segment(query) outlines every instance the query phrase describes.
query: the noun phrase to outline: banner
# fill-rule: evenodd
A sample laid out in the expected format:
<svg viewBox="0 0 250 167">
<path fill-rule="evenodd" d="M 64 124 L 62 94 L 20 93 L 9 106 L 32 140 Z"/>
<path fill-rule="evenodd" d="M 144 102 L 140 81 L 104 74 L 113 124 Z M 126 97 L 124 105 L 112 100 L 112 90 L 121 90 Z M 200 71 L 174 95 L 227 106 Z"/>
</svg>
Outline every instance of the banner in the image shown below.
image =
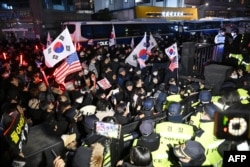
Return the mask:
<svg viewBox="0 0 250 167">
<path fill-rule="evenodd" d="M 68 56 L 76 51 L 75 47 L 73 43 L 69 32 L 67 28 L 65 28 L 65 30 L 52 42 L 50 46 L 43 51 L 43 53 L 45 57 L 45 63 L 47 67 L 52 67 Z"/>
<path fill-rule="evenodd" d="M 96 83 L 104 90 L 109 89 L 112 85 L 110 83 L 107 79 L 108 78 L 105 78 L 100 80 Z"/>
</svg>

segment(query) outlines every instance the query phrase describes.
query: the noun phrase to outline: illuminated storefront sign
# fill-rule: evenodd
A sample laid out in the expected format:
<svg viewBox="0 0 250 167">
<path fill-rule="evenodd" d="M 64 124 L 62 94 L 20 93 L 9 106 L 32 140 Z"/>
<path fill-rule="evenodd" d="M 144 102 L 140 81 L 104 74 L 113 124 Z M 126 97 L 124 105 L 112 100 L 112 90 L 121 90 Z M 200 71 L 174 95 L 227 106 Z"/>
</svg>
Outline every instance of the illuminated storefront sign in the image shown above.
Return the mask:
<svg viewBox="0 0 250 167">
<path fill-rule="evenodd" d="M 183 12 L 176 11 L 178 12 L 170 11 L 163 11 L 162 14 L 163 17 L 174 17 L 172 16 L 182 17 L 183 16 Z"/>
<path fill-rule="evenodd" d="M 197 9 L 195 8 L 166 8 L 160 7 L 142 6 L 137 6 L 136 9 L 136 17 L 139 18 L 165 18 L 169 20 L 173 19 L 174 20 L 195 20 L 198 18 L 197 15 Z"/>
</svg>

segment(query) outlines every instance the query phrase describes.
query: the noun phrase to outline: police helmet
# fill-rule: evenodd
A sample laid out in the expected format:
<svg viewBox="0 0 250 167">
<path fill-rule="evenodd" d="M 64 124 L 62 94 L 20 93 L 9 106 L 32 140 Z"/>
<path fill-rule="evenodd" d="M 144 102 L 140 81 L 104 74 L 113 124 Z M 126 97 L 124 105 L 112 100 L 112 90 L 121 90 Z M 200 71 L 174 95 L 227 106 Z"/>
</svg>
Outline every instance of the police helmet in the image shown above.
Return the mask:
<svg viewBox="0 0 250 167">
<path fill-rule="evenodd" d="M 200 90 L 199 97 L 200 102 L 204 103 L 208 103 L 211 102 L 212 96 L 211 92 L 208 90 L 202 90 L 201 92 Z"/>
<path fill-rule="evenodd" d="M 154 106 L 154 100 L 151 98 L 146 98 L 143 103 L 143 109 L 146 110 L 151 110 Z"/>
</svg>

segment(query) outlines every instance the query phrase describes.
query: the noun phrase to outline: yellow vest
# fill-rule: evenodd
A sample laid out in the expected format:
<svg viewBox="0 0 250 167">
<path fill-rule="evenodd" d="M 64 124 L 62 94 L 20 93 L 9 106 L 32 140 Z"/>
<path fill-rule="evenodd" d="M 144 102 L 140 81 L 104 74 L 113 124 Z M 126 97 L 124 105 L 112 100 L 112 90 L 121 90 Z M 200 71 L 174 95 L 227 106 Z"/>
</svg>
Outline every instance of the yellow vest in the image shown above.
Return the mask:
<svg viewBox="0 0 250 167">
<path fill-rule="evenodd" d="M 250 102 L 248 100 L 249 96 L 248 91 L 242 88 L 238 88 L 237 91 L 239 93 L 242 105 L 243 104 L 247 104 Z"/>
<path fill-rule="evenodd" d="M 173 164 L 168 160 L 169 158 L 167 152 L 169 149 L 167 145 L 167 143 L 165 143 L 165 141 L 161 136 L 160 140 L 160 144 L 158 149 L 152 152 L 150 153 L 152 153 L 153 165 L 156 167 L 169 167 Z M 138 141 L 138 139 L 135 139 L 133 143 L 133 146 L 136 146 Z"/>
<path fill-rule="evenodd" d="M 193 128 L 191 125 L 180 123 L 166 122 L 162 122 L 158 124 L 157 124 L 155 129 L 157 134 L 158 133 L 159 133 L 161 137 L 161 139 L 165 140 L 165 143 L 172 144 L 170 145 L 174 146 L 174 144 L 184 143 L 185 141 L 190 139 L 192 138 L 194 134 Z"/>
<path fill-rule="evenodd" d="M 200 124 L 201 112 L 197 112 L 196 114 L 191 116 L 190 119 L 189 124 L 197 127 L 198 129 L 200 126 Z"/>
<path fill-rule="evenodd" d="M 239 66 L 242 62 L 243 58 L 242 54 L 231 54 L 228 56 L 234 58 L 238 60 L 238 64 Z"/>
<path fill-rule="evenodd" d="M 224 140 L 217 139 L 214 135 L 214 122 L 201 122 L 200 124 L 200 128 L 204 131 L 202 135 L 200 137 L 196 136 L 195 139 L 195 141 L 197 141 L 201 143 L 205 149 L 206 161 L 202 164 L 205 165 L 212 165 L 217 167 L 221 167 L 222 165 L 223 159 L 219 153 L 217 149 L 218 147 Z"/>
<path fill-rule="evenodd" d="M 180 102 L 182 99 L 180 94 L 173 94 L 175 95 L 170 95 L 166 97 L 166 102 L 163 106 L 163 110 L 169 109 L 168 108 L 169 104 L 171 104 L 173 102 Z"/>
</svg>

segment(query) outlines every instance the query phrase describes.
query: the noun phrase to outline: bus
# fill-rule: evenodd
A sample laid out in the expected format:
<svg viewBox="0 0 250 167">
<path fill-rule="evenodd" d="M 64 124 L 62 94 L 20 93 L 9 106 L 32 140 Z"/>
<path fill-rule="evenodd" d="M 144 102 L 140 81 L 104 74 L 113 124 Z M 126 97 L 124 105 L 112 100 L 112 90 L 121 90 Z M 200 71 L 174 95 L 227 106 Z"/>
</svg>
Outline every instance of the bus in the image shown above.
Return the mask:
<svg viewBox="0 0 250 167">
<path fill-rule="evenodd" d="M 85 43 L 92 39 L 95 44 L 98 43 L 102 45 L 108 45 L 109 37 L 112 30 L 112 26 L 114 26 L 115 33 L 116 37 L 116 43 L 123 43 L 127 44 L 131 42 L 133 36 L 135 43 L 139 41 L 143 36 L 145 32 L 151 33 L 155 36 L 164 36 L 173 37 L 177 33 L 178 29 L 176 29 L 178 26 L 178 22 L 156 21 L 87 21 L 85 22 L 66 22 L 63 24 L 64 28 L 67 27 L 70 33 L 73 40 L 77 42 L 81 42 Z"/>
<path fill-rule="evenodd" d="M 185 36 L 197 34 L 215 36 L 220 28 L 225 27 L 229 33 L 231 28 L 236 26 L 240 28 L 240 34 L 243 30 L 242 26 L 250 25 L 248 22 L 250 19 L 247 18 L 243 19 L 236 18 L 234 19 L 214 18 L 210 17 L 209 18 L 199 19 L 201 20 L 177 21 L 172 21 L 153 19 L 155 20 L 147 20 L 121 21 L 92 21 L 78 22 L 80 21 L 72 22 L 67 22 L 63 23 L 63 28 L 67 27 L 68 28 L 72 38 L 74 41 L 79 42 L 87 43 L 91 38 L 95 44 L 108 45 L 109 37 L 112 30 L 112 25 L 114 26 L 116 38 L 117 43 L 121 44 L 122 43 L 129 44 L 133 36 L 135 43 L 138 43 L 144 35 L 144 32 L 151 33 L 154 37 L 173 38 L 180 33 Z"/>
</svg>

